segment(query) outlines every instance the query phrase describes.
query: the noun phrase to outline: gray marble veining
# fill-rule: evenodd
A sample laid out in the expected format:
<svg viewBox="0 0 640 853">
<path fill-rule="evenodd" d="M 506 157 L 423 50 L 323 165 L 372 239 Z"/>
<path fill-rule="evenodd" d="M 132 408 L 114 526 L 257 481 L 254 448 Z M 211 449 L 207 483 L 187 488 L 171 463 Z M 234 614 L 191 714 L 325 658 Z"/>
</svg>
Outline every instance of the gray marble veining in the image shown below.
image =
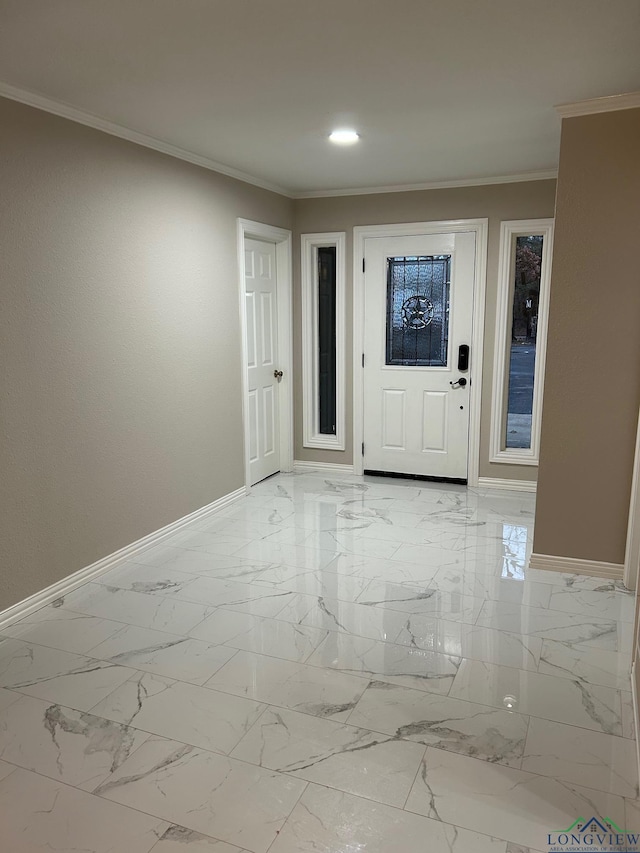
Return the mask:
<svg viewBox="0 0 640 853">
<path fill-rule="evenodd" d="M 238 847 L 210 837 L 185 827 L 173 824 L 165 831 L 153 849 L 155 853 L 243 853 Z"/>
<path fill-rule="evenodd" d="M 524 748 L 528 722 L 527 718 L 515 713 L 448 697 L 433 695 L 407 688 L 374 681 L 365 692 L 349 718 L 349 724 L 387 733 L 395 737 L 413 740 L 434 747 L 460 753 L 491 762 L 519 767 Z"/>
<path fill-rule="evenodd" d="M 14 853 L 30 853 L 48 848 L 96 853 L 331 853 L 366 849 L 367 853 L 541 853 L 549 827 L 569 826 L 578 815 L 603 814 L 620 825 L 640 830 L 629 671 L 634 597 L 618 583 L 527 568 L 533 540 L 534 495 L 307 470 L 257 483 L 249 496 L 190 525 L 0 633 L 0 814 L 4 845 Z"/>
<path fill-rule="evenodd" d="M 125 803 L 130 807 L 255 853 L 266 853 L 307 785 L 301 780 L 206 751 L 160 738 L 149 738 L 95 793 L 101 798 L 114 802 Z"/>
<path fill-rule="evenodd" d="M 117 850 L 129 853 L 148 853 L 167 829 L 167 822 L 124 805 L 113 803 L 71 786 L 16 767 L 12 773 L 0 782 L 0 813 L 2 817 L 2 848 L 13 853 L 33 853 L 44 850 L 77 851 L 84 853 L 112 853 Z"/>
<path fill-rule="evenodd" d="M 125 725 L 28 696 L 22 696 L 0 713 L 0 758 L 17 765 L 86 790 L 91 790 L 124 762 L 134 750 L 146 740 L 147 734 Z"/>
<path fill-rule="evenodd" d="M 229 753 L 264 710 L 264 705 L 248 699 L 217 692 L 211 689 L 181 682 L 148 673 L 141 673 L 134 676 L 93 708 L 96 714 L 148 732 L 218 752 Z"/>
<path fill-rule="evenodd" d="M 131 669 L 59 650 L 11 639 L 0 643 L 0 686 L 22 693 L 83 710 L 88 710 L 133 674 Z"/>
<path fill-rule="evenodd" d="M 425 749 L 417 744 L 392 736 L 385 736 L 366 730 L 289 711 L 268 709 L 233 751 L 232 757 L 255 764 L 391 805 L 402 806 L 407 798 Z"/>
<path fill-rule="evenodd" d="M 351 674 L 437 693 L 448 694 L 461 662 L 459 657 L 435 653 L 426 650 L 372 640 L 335 632 L 329 634 L 307 661 L 311 665 L 329 667 Z"/>
</svg>

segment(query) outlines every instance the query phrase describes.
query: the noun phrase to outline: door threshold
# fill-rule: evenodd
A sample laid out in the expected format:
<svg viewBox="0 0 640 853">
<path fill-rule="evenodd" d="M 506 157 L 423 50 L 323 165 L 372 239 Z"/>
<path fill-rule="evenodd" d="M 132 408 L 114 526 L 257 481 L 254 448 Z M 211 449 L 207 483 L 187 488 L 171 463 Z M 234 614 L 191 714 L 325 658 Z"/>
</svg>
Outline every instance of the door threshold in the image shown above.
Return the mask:
<svg viewBox="0 0 640 853">
<path fill-rule="evenodd" d="M 257 485 L 263 483 L 267 480 L 278 475 L 281 471 L 277 471 L 267 475 L 266 476 L 252 484 L 251 485 L 252 488 Z"/>
<path fill-rule="evenodd" d="M 366 469 L 363 472 L 364 475 L 373 476 L 433 482 L 438 482 L 461 485 L 468 485 L 468 478 L 459 478 L 443 477 L 427 475 L 406 473 Z"/>
</svg>

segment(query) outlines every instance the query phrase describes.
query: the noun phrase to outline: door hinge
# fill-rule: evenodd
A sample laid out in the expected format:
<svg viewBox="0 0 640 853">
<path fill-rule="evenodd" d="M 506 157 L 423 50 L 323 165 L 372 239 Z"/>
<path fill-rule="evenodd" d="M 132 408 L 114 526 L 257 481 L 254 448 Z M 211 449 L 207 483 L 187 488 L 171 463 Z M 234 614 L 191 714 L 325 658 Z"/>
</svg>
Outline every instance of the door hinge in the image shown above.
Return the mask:
<svg viewBox="0 0 640 853">
<path fill-rule="evenodd" d="M 364 457 L 365 450 L 365 446 L 363 441 L 362 443 L 362 456 Z"/>
<path fill-rule="evenodd" d="M 365 259 L 363 256 L 362 265 L 362 271 L 364 274 L 365 270 Z"/>
<path fill-rule="evenodd" d="M 362 366 L 364 369 L 365 365 L 365 356 L 363 352 L 362 357 Z"/>
</svg>

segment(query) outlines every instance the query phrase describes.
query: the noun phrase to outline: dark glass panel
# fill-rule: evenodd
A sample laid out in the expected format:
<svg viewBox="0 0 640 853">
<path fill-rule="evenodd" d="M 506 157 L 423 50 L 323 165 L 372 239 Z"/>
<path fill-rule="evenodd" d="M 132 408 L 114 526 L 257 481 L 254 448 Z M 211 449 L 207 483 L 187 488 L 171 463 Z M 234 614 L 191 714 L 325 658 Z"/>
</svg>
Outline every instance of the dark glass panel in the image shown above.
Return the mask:
<svg viewBox="0 0 640 853">
<path fill-rule="evenodd" d="M 320 247 L 318 251 L 318 358 L 319 434 L 336 435 L 336 247 Z"/>
<path fill-rule="evenodd" d="M 449 327 L 450 277 L 451 255 L 435 256 L 419 256 L 391 257 L 387 259 L 386 365 L 447 367 Z"/>
</svg>

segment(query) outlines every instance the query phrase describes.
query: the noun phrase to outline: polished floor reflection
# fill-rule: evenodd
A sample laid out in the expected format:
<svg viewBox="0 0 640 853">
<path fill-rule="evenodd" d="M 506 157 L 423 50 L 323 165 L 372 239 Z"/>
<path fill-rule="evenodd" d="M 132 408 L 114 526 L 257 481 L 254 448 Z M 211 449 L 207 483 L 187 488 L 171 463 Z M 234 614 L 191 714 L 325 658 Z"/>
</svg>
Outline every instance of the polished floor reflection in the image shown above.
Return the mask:
<svg viewBox="0 0 640 853">
<path fill-rule="evenodd" d="M 257 486 L 248 498 L 182 531 L 0 633 L 0 817 L 3 849 L 16 853 L 50 850 L 137 853 L 424 853 L 540 853 L 548 850 L 548 834 L 595 815 L 623 829 L 640 832 L 635 749 L 629 675 L 634 599 L 622 586 L 603 580 L 528 569 L 534 513 L 533 495 L 308 471 L 274 477 Z"/>
</svg>

